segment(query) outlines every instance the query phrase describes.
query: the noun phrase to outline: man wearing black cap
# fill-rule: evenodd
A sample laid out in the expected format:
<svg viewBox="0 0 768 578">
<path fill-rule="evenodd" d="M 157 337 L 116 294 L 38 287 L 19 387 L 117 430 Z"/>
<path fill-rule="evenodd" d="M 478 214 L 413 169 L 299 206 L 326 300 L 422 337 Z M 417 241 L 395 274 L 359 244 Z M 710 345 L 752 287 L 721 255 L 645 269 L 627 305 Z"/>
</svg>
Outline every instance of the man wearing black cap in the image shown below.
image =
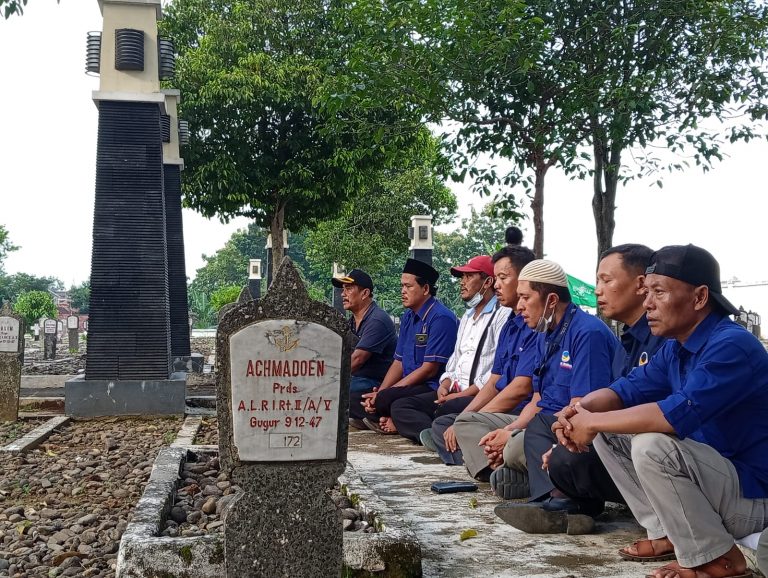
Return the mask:
<svg viewBox="0 0 768 578">
<path fill-rule="evenodd" d="M 645 305 L 652 334 L 670 338 L 649 362 L 563 411 L 556 433 L 560 442 L 572 451 L 582 451 L 591 442 L 648 537 L 618 551 L 626 559 L 645 561 L 677 559 L 650 574 L 654 578 L 750 577 L 746 562 L 733 541 L 768 527 L 768 352 L 754 336 L 727 317 L 738 312 L 721 293 L 719 265 L 712 255 L 697 246 L 667 246 L 655 253 L 646 272 L 647 295 Z"/>
<path fill-rule="evenodd" d="M 353 269 L 347 276 L 331 279 L 333 286 L 342 289 L 342 304 L 344 309 L 352 313 L 349 322 L 350 329 L 359 338 L 351 357 L 351 371 L 352 377 L 350 386 L 351 398 L 358 402 L 350 404 L 350 424 L 362 430 L 366 427 L 361 420 L 366 416 L 360 404 L 362 394 L 371 392 L 380 385 L 392 362 L 396 341 L 394 325 L 389 315 L 378 306 L 373 299 L 374 286 L 369 274 L 359 269 Z"/>
<path fill-rule="evenodd" d="M 418 260 L 407 259 L 401 278 L 401 298 L 406 311 L 401 318 L 400 332 L 392 364 L 378 391 L 362 395 L 365 411 L 369 414 L 365 422 L 368 427 L 382 433 L 397 433 L 391 418 L 391 406 L 397 399 L 438 390 L 438 379 L 453 351 L 456 342 L 458 320 L 452 312 L 435 298 L 439 273 L 429 265 Z"/>
</svg>

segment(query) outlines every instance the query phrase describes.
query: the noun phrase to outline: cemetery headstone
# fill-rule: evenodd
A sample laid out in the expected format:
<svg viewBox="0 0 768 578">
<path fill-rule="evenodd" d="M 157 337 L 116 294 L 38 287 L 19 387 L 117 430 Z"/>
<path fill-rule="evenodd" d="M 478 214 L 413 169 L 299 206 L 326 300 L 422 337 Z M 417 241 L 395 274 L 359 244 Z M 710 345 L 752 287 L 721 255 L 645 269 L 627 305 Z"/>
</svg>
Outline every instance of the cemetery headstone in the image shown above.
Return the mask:
<svg viewBox="0 0 768 578">
<path fill-rule="evenodd" d="M 57 342 L 57 334 L 58 324 L 56 319 L 46 319 L 43 324 L 44 342 L 44 353 L 43 358 L 47 360 L 51 360 L 55 359 Z"/>
<path fill-rule="evenodd" d="M 34 341 L 39 341 L 41 327 L 39 323 L 35 323 L 32 327 L 34 339 Z"/>
<path fill-rule="evenodd" d="M 77 353 L 79 350 L 79 317 L 75 315 L 71 315 L 67 317 L 68 344 L 70 353 Z"/>
<path fill-rule="evenodd" d="M 221 466 L 244 491 L 229 505 L 224 520 L 226 576 L 233 577 L 310 576 L 340 576 L 342 569 L 342 528 L 340 515 L 327 493 L 345 469 L 347 449 L 348 397 L 350 362 L 354 339 L 341 315 L 329 305 L 311 300 L 291 259 L 285 258 L 264 298 L 238 304 L 220 320 L 217 337 L 217 400 Z"/>
<path fill-rule="evenodd" d="M 24 346 L 23 319 L 13 313 L 6 302 L 0 310 L 0 421 L 15 421 L 18 416 L 18 409 Z"/>
</svg>

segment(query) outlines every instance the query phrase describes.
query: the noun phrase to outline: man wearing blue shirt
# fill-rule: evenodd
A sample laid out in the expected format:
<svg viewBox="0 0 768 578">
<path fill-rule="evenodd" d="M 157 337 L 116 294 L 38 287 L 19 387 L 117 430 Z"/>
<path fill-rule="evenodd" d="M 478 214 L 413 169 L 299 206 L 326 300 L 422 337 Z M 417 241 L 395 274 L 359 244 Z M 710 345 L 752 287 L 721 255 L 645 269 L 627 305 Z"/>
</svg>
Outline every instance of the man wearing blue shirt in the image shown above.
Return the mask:
<svg viewBox="0 0 768 578">
<path fill-rule="evenodd" d="M 492 487 L 499 496 L 507 498 L 509 489 L 521 487 L 522 477 L 528 478 L 524 449 L 524 431 L 538 412 L 553 414 L 596 388 L 607 386 L 613 379 L 613 360 L 619 345 L 616 338 L 602 321 L 584 312 L 572 303 L 565 272 L 559 265 L 550 261 L 536 260 L 526 265 L 520 273 L 518 281 L 518 308 L 527 326 L 540 334 L 536 341 L 536 361 L 533 380 L 533 396 L 518 417 L 500 429 L 488 423 L 487 433 L 477 440 L 477 427 L 468 428 L 465 421 L 473 421 L 470 416 L 458 419 L 455 425 L 460 447 L 467 448 L 473 443 L 483 446 L 489 467 L 495 469 L 490 479 Z"/>
<path fill-rule="evenodd" d="M 359 338 L 351 357 L 350 410 L 350 424 L 359 429 L 367 429 L 362 420 L 367 416 L 360 405 L 362 395 L 371 392 L 380 385 L 392 362 L 396 343 L 396 336 L 393 322 L 389 315 L 379 307 L 373 299 L 374 284 L 369 275 L 360 269 L 353 269 L 348 275 L 330 280 L 333 285 L 342 289 L 342 307 L 352 314 L 349 319 L 349 328 Z"/>
<path fill-rule="evenodd" d="M 446 414 L 455 414 L 463 410 L 471 401 L 489 377 L 500 333 L 511 310 L 498 306 L 493 287 L 494 283 L 492 258 L 486 255 L 471 257 L 465 265 L 451 268 L 451 274 L 461 279 L 459 285 L 461 298 L 468 307 L 467 313 L 461 318 L 454 350 L 439 380 L 440 384 L 438 390 L 397 400 L 392 406 L 391 417 L 399 434 L 417 443 L 423 440 L 431 442 L 430 426 L 435 417 Z"/>
<path fill-rule="evenodd" d="M 380 433 L 398 433 L 391 419 L 391 405 L 398 399 L 437 390 L 439 377 L 453 351 L 457 335 L 457 318 L 452 312 L 435 298 L 439 273 L 429 265 L 418 260 L 407 259 L 401 278 L 401 296 L 403 305 L 407 310 L 401 318 L 400 332 L 392 364 L 379 388 L 373 392 L 363 395 L 363 406 L 368 415 L 364 421 L 369 428 Z"/>
<path fill-rule="evenodd" d="M 722 296 L 718 263 L 708 251 L 692 245 L 665 247 L 655 253 L 646 272 L 647 295 L 645 303 L 649 325 L 653 334 L 670 338 L 648 363 L 563 412 L 556 431 L 559 441 L 572 451 L 583 451 L 594 439 L 594 446 L 639 523 L 646 529 L 648 538 L 618 551 L 623 558 L 642 561 L 678 559 L 650 574 L 654 578 L 744 577 L 752 575 L 733 540 L 764 530 L 768 521 L 768 353 L 755 337 L 727 317 L 738 310 Z"/>
<path fill-rule="evenodd" d="M 554 415 L 541 412 L 533 418 L 526 431 L 525 450 L 529 473 L 532 503 L 509 506 L 504 520 L 519 529 L 531 533 L 574 532 L 576 527 L 585 532 L 591 530 L 591 519 L 581 519 L 579 526 L 568 523 L 574 520 L 567 515 L 584 514 L 592 518 L 603 511 L 605 501 L 624 502 L 623 498 L 595 451 L 574 454 L 561 445 L 552 446 L 558 440 L 550 427 L 558 420 Z M 605 317 L 624 324 L 621 339 L 622 347 L 616 352 L 615 375 L 626 375 L 635 367 L 646 364 L 665 339 L 652 334 L 648 325 L 643 304 L 645 296 L 644 275 L 653 251 L 644 245 L 626 244 L 607 249 L 602 255 L 597 270 L 595 291 L 598 306 Z"/>
<path fill-rule="evenodd" d="M 433 422 L 430 434 L 443 463 L 450 465 L 466 464 L 471 476 L 486 480 L 490 474 L 486 457 L 481 447 L 475 444 L 460 449 L 455 432 L 454 422 L 460 416 L 481 412 L 490 420 L 499 420 L 497 425 L 502 426 L 511 421 L 530 397 L 534 361 L 533 348 L 536 336 L 516 312 L 518 276 L 520 271 L 536 257 L 530 249 L 519 246 L 507 246 L 492 256 L 496 298 L 501 306 L 511 311 L 501 331 L 489 377 L 482 385 L 479 392 L 467 407 L 460 413 L 451 413 L 437 417 Z"/>
</svg>

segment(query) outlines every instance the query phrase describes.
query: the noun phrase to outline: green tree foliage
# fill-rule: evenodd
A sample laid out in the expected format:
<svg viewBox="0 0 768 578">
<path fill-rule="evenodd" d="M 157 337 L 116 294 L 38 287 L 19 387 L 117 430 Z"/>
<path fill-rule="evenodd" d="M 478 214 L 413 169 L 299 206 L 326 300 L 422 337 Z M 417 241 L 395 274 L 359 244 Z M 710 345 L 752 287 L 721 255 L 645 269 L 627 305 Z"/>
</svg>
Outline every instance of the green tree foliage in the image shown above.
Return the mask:
<svg viewBox="0 0 768 578">
<path fill-rule="evenodd" d="M 350 115 L 350 110 L 321 106 L 327 80 L 345 74 L 345 39 L 334 30 L 330 4 L 323 0 L 177 0 L 169 5 L 161 27 L 174 39 L 178 54 L 174 84 L 183 93 L 179 113 L 191 123 L 190 145 L 185 151 L 186 168 L 183 183 L 186 204 L 208 216 L 217 215 L 224 220 L 237 215 L 250 217 L 258 226 L 270 229 L 273 239 L 281 239 L 284 227 L 296 231 L 336 215 L 345 201 L 379 169 L 396 161 L 401 150 L 429 140 L 428 130 L 419 128 L 408 133 L 388 131 L 395 111 L 388 104 L 368 108 L 359 115 L 369 122 L 364 131 L 351 126 L 343 130 L 329 120 Z M 282 259 L 282 245 L 277 241 L 273 247 L 275 263 Z M 366 130 L 374 123 L 377 130 Z"/>
<path fill-rule="evenodd" d="M 52 288 L 57 288 L 62 286 L 61 281 L 53 277 L 39 277 L 25 273 L 17 273 L 9 276 L 0 275 L 0 302 L 7 300 L 14 303 L 22 293 L 33 291 L 39 291 L 46 292 Z"/>
<path fill-rule="evenodd" d="M 194 328 L 208 328 L 216 325 L 216 312 L 212 306 L 207 293 L 201 290 L 190 287 L 188 291 L 188 301 Z"/>
<path fill-rule="evenodd" d="M 217 313 L 224 305 L 236 302 L 243 287 L 236 285 L 232 285 L 219 288 L 211 294 L 210 301 L 211 306 Z"/>
<path fill-rule="evenodd" d="M 395 255 L 405 255 L 409 244 L 408 233 L 411 216 L 424 214 L 433 215 L 433 224 L 437 225 L 450 220 L 455 214 L 457 206 L 455 197 L 435 173 L 435 165 L 441 161 L 436 141 L 431 151 L 424 155 L 417 155 L 399 167 L 381 171 L 379 179 L 357 193 L 344 207 L 342 213 L 338 218 L 320 223 L 307 233 L 307 257 L 314 272 L 324 277 L 332 268 L 332 263 L 339 263 L 347 269 L 360 268 L 375 276 L 389 268 Z"/>
<path fill-rule="evenodd" d="M 81 313 L 85 314 L 89 313 L 90 295 L 90 280 L 86 280 L 79 285 L 73 285 L 68 291 L 71 301 L 72 307 L 76 309 Z"/>
<path fill-rule="evenodd" d="M 3 263 L 8 253 L 14 251 L 18 249 L 18 247 L 12 244 L 10 241 L 8 232 L 4 226 L 0 224 L 0 275 L 3 275 Z"/>
<path fill-rule="evenodd" d="M 573 97 L 579 104 L 589 132 L 588 143 L 592 151 L 591 166 L 574 167 L 582 178 L 591 177 L 593 184 L 592 204 L 598 242 L 598 255 L 612 244 L 616 195 L 619 183 L 640 176 L 655 174 L 660 170 L 682 170 L 688 167 L 687 157 L 705 170 L 722 157 L 720 147 L 724 141 L 750 140 L 764 130 L 761 122 L 768 112 L 768 68 L 765 61 L 768 44 L 768 4 L 759 0 L 696 0 L 689 2 L 670 0 L 639 0 L 628 2 L 582 6 L 574 2 L 557 3 L 557 11 L 569 10 L 575 3 L 577 24 L 568 33 L 573 42 L 582 47 L 583 57 L 573 63 L 582 81 L 575 86 Z M 676 159 L 663 158 L 654 152 L 660 148 L 678 153 Z M 637 164 L 628 165 L 623 161 L 630 151 Z"/>
<path fill-rule="evenodd" d="M 350 66 L 357 74 L 353 81 L 341 76 L 334 91 L 337 99 L 362 105 L 377 99 L 391 101 L 434 122 L 451 121 L 458 127 L 447 143 L 455 158 L 483 191 L 497 182 L 534 191 L 532 205 L 536 235 L 533 249 L 541 256 L 543 249 L 543 180 L 549 167 L 558 165 L 581 179 L 591 178 L 599 252 L 612 244 L 616 191 L 620 181 L 666 169 L 685 169 L 687 162 L 659 157 L 650 153 L 656 145 L 691 158 L 705 168 L 720 157 L 719 146 L 725 140 L 749 139 L 757 134 L 756 122 L 764 119 L 768 108 L 765 54 L 768 41 L 768 5 L 758 0 L 633 0 L 620 2 L 528 0 L 437 0 L 426 2 L 349 0 L 341 14 L 355 37 Z M 511 160 L 513 171 L 500 177 L 493 166 L 486 171 L 470 164 L 480 152 Z M 621 161 L 630 149 L 640 161 L 637 167 L 628 167 Z"/>
<path fill-rule="evenodd" d="M 46 291 L 35 291 L 24 292 L 18 296 L 13 308 L 16 313 L 23 317 L 25 324 L 27 328 L 31 327 L 36 321 L 43 317 L 52 318 L 56 318 L 57 310 L 51 294 Z"/>
</svg>

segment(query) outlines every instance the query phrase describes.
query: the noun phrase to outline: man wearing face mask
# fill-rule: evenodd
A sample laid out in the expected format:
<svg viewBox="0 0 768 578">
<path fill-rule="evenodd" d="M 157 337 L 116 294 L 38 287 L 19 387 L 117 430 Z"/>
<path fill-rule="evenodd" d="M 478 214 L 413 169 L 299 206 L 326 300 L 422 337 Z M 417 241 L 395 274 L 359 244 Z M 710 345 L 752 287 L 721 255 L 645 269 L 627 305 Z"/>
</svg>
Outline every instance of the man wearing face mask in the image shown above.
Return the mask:
<svg viewBox="0 0 768 578">
<path fill-rule="evenodd" d="M 440 378 L 440 384 L 437 390 L 410 397 L 400 399 L 393 403 L 391 409 L 392 419 L 399 434 L 417 443 L 422 440 L 431 441 L 429 429 L 434 418 L 441 415 L 461 412 L 470 402 L 490 376 L 494 355 L 500 332 L 510 313 L 509 309 L 499 307 L 494 292 L 493 264 L 490 257 L 482 255 L 471 258 L 464 266 L 450 268 L 451 275 L 460 278 L 460 295 L 468 310 L 461 319 L 455 348 Z"/>
<path fill-rule="evenodd" d="M 467 447 L 473 443 L 483 447 L 490 467 L 494 470 L 490 480 L 493 490 L 502 498 L 509 499 L 507 493 L 510 488 L 519 488 L 523 478 L 528 478 L 524 447 L 524 430 L 539 411 L 554 414 L 593 390 L 608 385 L 614 377 L 613 362 L 620 344 L 617 339 L 602 321 L 584 312 L 572 303 L 565 272 L 557 263 L 536 259 L 521 269 L 518 280 L 518 309 L 526 324 L 539 334 L 536 343 L 536 357 L 533 384 L 533 397 L 517 417 L 509 416 L 510 424 L 498 429 L 498 422 L 489 422 L 479 413 L 474 421 L 485 421 L 488 425 L 487 433 L 478 438 L 479 428 L 463 426 L 457 420 L 456 433 L 460 447 Z"/>
</svg>

